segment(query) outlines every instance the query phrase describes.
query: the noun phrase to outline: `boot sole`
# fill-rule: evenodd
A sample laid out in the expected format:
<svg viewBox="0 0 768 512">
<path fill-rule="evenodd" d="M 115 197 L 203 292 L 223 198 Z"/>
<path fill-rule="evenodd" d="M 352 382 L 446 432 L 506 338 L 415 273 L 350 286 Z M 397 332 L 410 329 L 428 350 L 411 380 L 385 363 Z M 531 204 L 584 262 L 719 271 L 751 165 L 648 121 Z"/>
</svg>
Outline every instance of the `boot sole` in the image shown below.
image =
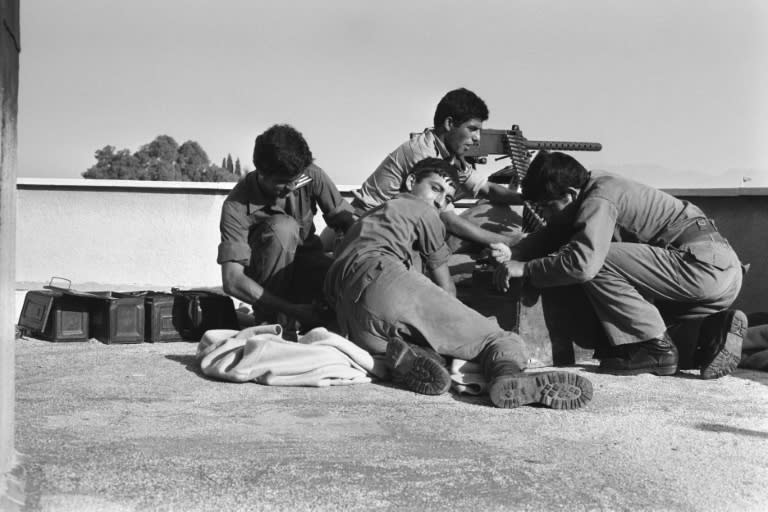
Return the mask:
<svg viewBox="0 0 768 512">
<path fill-rule="evenodd" d="M 593 389 L 590 381 L 579 375 L 567 372 L 550 372 L 546 373 L 500 377 L 494 380 L 489 391 L 490 399 L 495 406 L 501 408 L 515 408 L 523 405 L 537 403 L 556 409 L 573 409 L 582 407 L 593 398 Z"/>
<path fill-rule="evenodd" d="M 601 373 L 620 376 L 632 376 L 649 373 L 659 376 L 668 376 L 675 375 L 678 369 L 678 365 L 672 365 L 668 366 L 648 368 L 624 369 L 612 369 L 600 368 Z"/>
<path fill-rule="evenodd" d="M 428 357 L 417 354 L 403 340 L 393 339 L 388 342 L 386 354 L 386 359 L 393 372 L 394 381 L 417 393 L 427 395 L 439 395 L 448 391 L 451 385 L 451 377 L 447 369 Z"/>
<path fill-rule="evenodd" d="M 748 320 L 745 314 L 739 310 L 734 310 L 727 329 L 722 334 L 725 339 L 721 348 L 709 364 L 702 366 L 700 373 L 701 379 L 714 379 L 731 374 L 736 368 L 740 362 L 742 349 L 743 340 L 748 326 Z"/>
</svg>

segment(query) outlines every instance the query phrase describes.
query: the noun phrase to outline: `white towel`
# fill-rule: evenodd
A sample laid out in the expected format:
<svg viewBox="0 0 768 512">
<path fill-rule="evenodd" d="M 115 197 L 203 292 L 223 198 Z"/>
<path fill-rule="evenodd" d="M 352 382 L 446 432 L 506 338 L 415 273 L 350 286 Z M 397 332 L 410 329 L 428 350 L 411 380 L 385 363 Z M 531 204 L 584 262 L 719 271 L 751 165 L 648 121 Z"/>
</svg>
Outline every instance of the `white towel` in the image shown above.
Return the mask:
<svg viewBox="0 0 768 512">
<path fill-rule="evenodd" d="M 474 395 L 480 395 L 487 391 L 487 383 L 482 371 L 481 364 L 456 358 L 451 361 L 450 369 L 452 384 L 452 389 L 459 393 Z"/>
<path fill-rule="evenodd" d="M 208 330 L 198 344 L 197 355 L 201 370 L 205 375 L 218 379 L 236 382 L 252 381 L 263 384 L 285 386 L 308 386 L 323 387 L 335 385 L 346 385 L 371 382 L 371 376 L 383 377 L 386 373 L 380 360 L 374 358 L 367 352 L 346 339 L 323 328 L 317 328 L 300 337 L 297 343 L 284 340 L 281 336 L 282 330 L 279 325 L 252 326 L 241 331 L 225 330 Z"/>
</svg>

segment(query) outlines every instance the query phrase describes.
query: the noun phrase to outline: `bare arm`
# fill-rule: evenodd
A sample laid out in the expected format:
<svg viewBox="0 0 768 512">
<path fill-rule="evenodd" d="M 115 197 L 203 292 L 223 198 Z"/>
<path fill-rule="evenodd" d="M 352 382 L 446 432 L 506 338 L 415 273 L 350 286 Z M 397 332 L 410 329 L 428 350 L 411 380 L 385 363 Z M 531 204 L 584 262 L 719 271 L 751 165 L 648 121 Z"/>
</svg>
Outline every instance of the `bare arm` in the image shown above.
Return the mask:
<svg viewBox="0 0 768 512">
<path fill-rule="evenodd" d="M 478 196 L 487 198 L 491 203 L 505 205 L 522 205 L 523 203 L 521 194 L 514 190 L 506 186 L 497 183 L 487 182 L 479 189 Z"/>
<path fill-rule="evenodd" d="M 444 223 L 448 232 L 462 239 L 488 246 L 494 243 L 501 243 L 510 245 L 517 240 L 504 235 L 495 233 L 487 230 L 458 215 L 452 211 L 443 211 L 439 216 Z"/>
<path fill-rule="evenodd" d="M 449 268 L 447 263 L 432 270 L 431 275 L 434 282 L 441 288 L 453 296 L 456 296 L 456 289 L 452 279 L 451 278 Z"/>
<path fill-rule="evenodd" d="M 228 261 L 221 264 L 223 289 L 225 293 L 247 303 L 260 306 L 269 311 L 280 312 L 298 319 L 304 325 L 313 325 L 319 323 L 311 304 L 295 304 L 285 300 L 273 294 L 246 275 L 244 266 L 238 262 Z"/>
</svg>

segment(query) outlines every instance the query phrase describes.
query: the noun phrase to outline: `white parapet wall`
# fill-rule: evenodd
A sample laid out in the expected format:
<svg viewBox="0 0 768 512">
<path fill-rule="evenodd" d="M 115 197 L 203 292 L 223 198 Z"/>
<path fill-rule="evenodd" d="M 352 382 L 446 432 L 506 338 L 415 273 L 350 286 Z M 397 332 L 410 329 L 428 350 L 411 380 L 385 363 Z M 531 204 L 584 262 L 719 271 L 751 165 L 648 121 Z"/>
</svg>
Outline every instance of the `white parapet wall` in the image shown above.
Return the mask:
<svg viewBox="0 0 768 512">
<path fill-rule="evenodd" d="M 85 290 L 108 289 L 112 290 L 167 289 L 174 287 L 220 287 L 220 269 L 216 262 L 219 233 L 218 226 L 221 206 L 234 183 L 149 182 L 145 181 L 19 178 L 17 182 L 18 197 L 17 206 L 16 281 L 18 290 L 36 289 L 47 283 L 53 275 L 70 279 L 75 287 Z M 701 205 L 712 216 L 745 261 L 753 264 L 738 303 L 753 311 L 768 311 L 768 270 L 765 256 L 768 252 L 768 189 L 677 189 L 669 192 Z M 319 232 L 323 227 L 322 215 L 318 215 L 315 222 Z M 354 187 L 339 187 L 345 195 Z"/>
<path fill-rule="evenodd" d="M 222 203 L 233 184 L 123 181 L 119 180 L 53 179 L 20 178 L 17 183 L 18 197 L 17 254 L 16 281 L 21 285 L 36 286 L 54 276 L 64 277 L 79 285 L 126 287 L 212 286 L 219 282 L 219 270 L 215 260 L 218 241 L 218 219 Z"/>
<path fill-rule="evenodd" d="M 85 289 L 165 289 L 174 287 L 220 286 L 220 269 L 216 262 L 221 205 L 235 183 L 150 182 L 146 181 L 112 180 L 19 178 L 17 182 L 18 198 L 16 281 L 19 288 L 26 289 L 35 288 L 47 283 L 52 275 L 67 278 L 76 286 Z M 322 230 L 322 216 L 317 216 L 316 225 Z"/>
</svg>

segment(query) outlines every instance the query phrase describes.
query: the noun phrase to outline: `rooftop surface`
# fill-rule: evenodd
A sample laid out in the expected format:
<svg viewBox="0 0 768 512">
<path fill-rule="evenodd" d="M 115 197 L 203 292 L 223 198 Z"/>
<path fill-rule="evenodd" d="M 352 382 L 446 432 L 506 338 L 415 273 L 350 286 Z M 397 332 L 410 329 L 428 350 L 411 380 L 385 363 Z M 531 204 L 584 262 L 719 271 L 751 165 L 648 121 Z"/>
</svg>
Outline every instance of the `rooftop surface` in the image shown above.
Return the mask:
<svg viewBox="0 0 768 512">
<path fill-rule="evenodd" d="M 745 370 L 712 382 L 698 379 L 695 371 L 671 377 L 620 377 L 595 373 L 597 363 L 590 360 L 570 369 L 588 377 L 594 385 L 594 399 L 583 409 L 565 412 L 530 406 L 509 410 L 494 409 L 486 399 L 448 394 L 436 397 L 422 396 L 381 383 L 325 388 L 274 387 L 213 381 L 199 374 L 195 360 L 196 343 L 105 345 L 97 342 L 54 343 L 23 337 L 16 345 L 16 449 L 26 456 L 26 511 L 411 510 L 766 510 L 768 495 L 768 374 Z"/>
</svg>

